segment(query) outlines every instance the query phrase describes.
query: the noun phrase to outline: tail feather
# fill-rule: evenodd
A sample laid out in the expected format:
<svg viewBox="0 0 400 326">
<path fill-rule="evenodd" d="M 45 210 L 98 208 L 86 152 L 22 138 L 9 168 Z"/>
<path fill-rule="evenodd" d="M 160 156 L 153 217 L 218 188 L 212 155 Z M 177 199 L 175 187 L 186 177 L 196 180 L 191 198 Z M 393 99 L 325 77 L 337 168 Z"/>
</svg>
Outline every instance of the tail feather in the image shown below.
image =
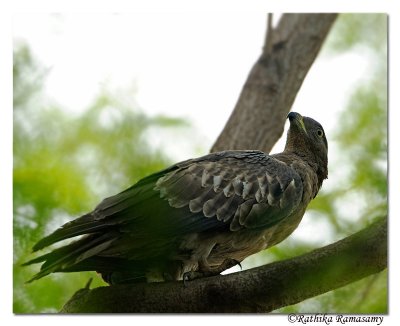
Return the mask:
<svg viewBox="0 0 400 326">
<path fill-rule="evenodd" d="M 59 241 L 85 234 L 89 234 L 98 232 L 110 226 L 110 224 L 116 224 L 114 223 L 104 223 L 104 221 L 96 220 L 91 213 L 83 216 L 77 219 L 67 223 L 55 231 L 51 234 L 45 237 L 36 243 L 33 248 L 33 252 L 35 252 Z"/>
<path fill-rule="evenodd" d="M 124 259 L 126 262 L 119 261 L 120 258 L 110 257 L 114 254 L 118 255 L 130 245 L 128 240 L 135 239 L 137 233 L 143 233 L 149 223 L 146 218 L 145 209 L 146 203 L 154 197 L 159 200 L 159 193 L 154 188 L 155 183 L 164 171 L 141 180 L 137 184 L 114 196 L 104 199 L 93 211 L 65 224 L 61 227 L 35 244 L 32 250 L 35 252 L 62 240 L 79 236 L 83 237 L 67 245 L 35 258 L 22 265 L 29 265 L 42 262 L 41 269 L 28 283 L 41 278 L 53 272 L 64 272 L 90 270 L 100 271 L 112 275 L 115 270 L 119 268 L 118 274 L 133 268 L 136 272 L 130 272 L 120 278 L 143 278 L 145 265 L 141 266 L 142 263 Z M 109 248 L 115 245 L 114 241 L 126 236 L 126 232 L 130 233 L 130 239 L 125 239 L 122 243 L 118 242 L 117 247 L 112 250 Z M 102 256 L 106 250 L 108 257 Z M 144 238 L 142 234 L 139 239 Z"/>
<path fill-rule="evenodd" d="M 155 192 L 147 191 L 143 191 L 147 194 L 142 196 L 141 200 L 138 200 L 134 203 L 131 202 L 131 198 L 134 194 L 130 194 L 131 197 L 124 198 L 128 196 L 124 192 L 113 197 L 107 198 L 93 211 L 65 224 L 49 235 L 42 239 L 33 246 L 33 252 L 35 252 L 59 241 L 85 234 L 91 234 L 105 230 L 109 231 L 114 226 L 124 224 L 135 216 L 133 209 L 136 205 L 140 204 L 142 200 L 147 199 L 157 194 Z M 113 204 L 109 203 L 112 199 L 115 200 Z M 133 188 L 128 191 L 138 191 Z"/>
<path fill-rule="evenodd" d="M 44 261 L 40 271 L 31 279 L 27 283 L 34 281 L 54 272 L 64 272 L 71 268 L 71 266 L 78 265 L 80 261 L 91 257 L 97 254 L 103 250 L 115 240 L 116 240 L 115 234 L 109 233 L 110 234 L 96 235 L 91 235 L 60 248 L 56 249 L 49 253 L 36 258 L 23 264 L 24 265 L 28 265 Z"/>
</svg>

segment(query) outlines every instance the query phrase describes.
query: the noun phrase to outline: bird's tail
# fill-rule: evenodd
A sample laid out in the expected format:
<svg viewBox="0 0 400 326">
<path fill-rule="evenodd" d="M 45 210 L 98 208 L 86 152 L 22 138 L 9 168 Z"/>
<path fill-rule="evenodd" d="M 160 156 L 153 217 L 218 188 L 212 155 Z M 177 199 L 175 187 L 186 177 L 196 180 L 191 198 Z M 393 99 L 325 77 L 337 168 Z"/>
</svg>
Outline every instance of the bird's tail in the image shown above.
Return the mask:
<svg viewBox="0 0 400 326">
<path fill-rule="evenodd" d="M 95 219 L 91 212 L 78 218 L 65 224 L 59 228 L 51 234 L 45 237 L 35 244 L 33 248 L 33 252 L 37 251 L 46 247 L 52 244 L 65 239 L 85 234 L 89 234 L 98 232 L 110 226 L 110 225 L 115 223 L 104 223 L 104 221 L 100 221 Z"/>
<path fill-rule="evenodd" d="M 23 264 L 23 266 L 44 262 L 39 272 L 31 279 L 27 283 L 34 281 L 54 272 L 67 272 L 96 270 L 108 264 L 102 264 L 101 260 L 94 260 L 93 257 L 94 256 L 110 246 L 111 243 L 117 239 L 116 234 L 108 233 L 106 234 L 95 234 L 89 235 L 70 244 L 54 250 L 51 252 L 33 259 Z"/>
</svg>

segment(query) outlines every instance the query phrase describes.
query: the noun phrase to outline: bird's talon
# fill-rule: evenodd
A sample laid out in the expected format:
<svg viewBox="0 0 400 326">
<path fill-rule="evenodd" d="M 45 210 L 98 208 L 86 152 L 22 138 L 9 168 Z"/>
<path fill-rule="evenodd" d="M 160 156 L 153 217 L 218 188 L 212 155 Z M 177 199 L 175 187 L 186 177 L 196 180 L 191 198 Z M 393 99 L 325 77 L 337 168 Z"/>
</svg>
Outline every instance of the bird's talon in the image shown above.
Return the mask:
<svg viewBox="0 0 400 326">
<path fill-rule="evenodd" d="M 93 280 L 93 278 L 91 277 L 86 284 L 84 288 L 88 290 L 90 289 L 91 284 Z"/>
<path fill-rule="evenodd" d="M 185 272 L 183 275 L 183 283 L 184 287 L 187 287 L 188 283 L 188 280 L 189 282 L 191 278 L 190 277 L 191 272 Z"/>
<path fill-rule="evenodd" d="M 204 273 L 196 271 L 191 271 L 189 272 L 185 272 L 182 277 L 185 288 L 187 286 L 187 282 L 190 281 L 206 276 Z"/>
</svg>

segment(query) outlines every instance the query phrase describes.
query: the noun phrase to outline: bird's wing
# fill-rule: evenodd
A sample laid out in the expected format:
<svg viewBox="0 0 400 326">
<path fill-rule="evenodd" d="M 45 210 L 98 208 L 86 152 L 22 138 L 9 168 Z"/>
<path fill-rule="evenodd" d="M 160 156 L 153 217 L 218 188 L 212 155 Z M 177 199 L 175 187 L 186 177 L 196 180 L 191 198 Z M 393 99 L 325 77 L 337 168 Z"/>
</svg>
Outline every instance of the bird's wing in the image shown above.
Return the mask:
<svg viewBox="0 0 400 326">
<path fill-rule="evenodd" d="M 154 188 L 159 191 L 162 198 L 168 201 L 169 206 L 176 208 L 188 208 L 193 215 L 199 215 L 204 220 L 208 219 L 228 223 L 231 231 L 236 231 L 243 228 L 256 228 L 272 226 L 292 213 L 299 204 L 302 198 L 303 188 L 300 176 L 289 166 L 261 152 L 255 151 L 229 151 L 208 155 L 202 158 L 185 162 L 178 164 L 176 168 L 158 179 Z M 195 224 L 185 223 L 188 232 L 196 231 Z"/>
<path fill-rule="evenodd" d="M 80 235 L 118 231 L 131 234 L 132 238 L 156 238 L 165 239 L 166 237 L 227 227 L 232 231 L 248 228 L 268 227 L 277 223 L 292 213 L 301 201 L 303 190 L 301 179 L 297 173 L 287 165 L 261 152 L 253 151 L 229 151 L 206 155 L 200 158 L 179 163 L 165 170 L 140 180 L 137 184 L 114 196 L 104 199 L 92 212 L 66 224 L 37 243 L 34 248 L 35 251 L 58 241 Z M 135 245 L 130 241 L 129 246 Z"/>
</svg>

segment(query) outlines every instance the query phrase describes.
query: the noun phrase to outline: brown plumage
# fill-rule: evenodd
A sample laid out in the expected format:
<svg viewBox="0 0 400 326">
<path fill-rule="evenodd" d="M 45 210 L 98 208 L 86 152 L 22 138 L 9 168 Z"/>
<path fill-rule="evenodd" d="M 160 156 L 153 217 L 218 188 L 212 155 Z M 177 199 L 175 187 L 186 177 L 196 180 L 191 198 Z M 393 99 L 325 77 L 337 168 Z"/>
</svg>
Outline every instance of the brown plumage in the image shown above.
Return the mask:
<svg viewBox="0 0 400 326">
<path fill-rule="evenodd" d="M 72 243 L 32 260 L 26 264 L 44 262 L 40 271 L 32 280 L 38 279 L 52 272 L 66 272 L 92 270 L 99 272 L 108 283 L 117 283 L 187 279 L 217 274 L 240 262 L 248 256 L 279 243 L 291 234 L 299 224 L 308 204 L 317 194 L 327 174 L 327 142 L 322 126 L 314 120 L 293 112 L 288 115 L 290 123 L 285 149 L 282 153 L 271 155 L 258 151 L 225 151 L 178 163 L 166 169 L 145 178 L 121 193 L 103 200 L 92 212 L 66 224 L 36 244 L 33 251 L 41 249 L 61 240 L 81 235 L 86 235 Z"/>
</svg>

